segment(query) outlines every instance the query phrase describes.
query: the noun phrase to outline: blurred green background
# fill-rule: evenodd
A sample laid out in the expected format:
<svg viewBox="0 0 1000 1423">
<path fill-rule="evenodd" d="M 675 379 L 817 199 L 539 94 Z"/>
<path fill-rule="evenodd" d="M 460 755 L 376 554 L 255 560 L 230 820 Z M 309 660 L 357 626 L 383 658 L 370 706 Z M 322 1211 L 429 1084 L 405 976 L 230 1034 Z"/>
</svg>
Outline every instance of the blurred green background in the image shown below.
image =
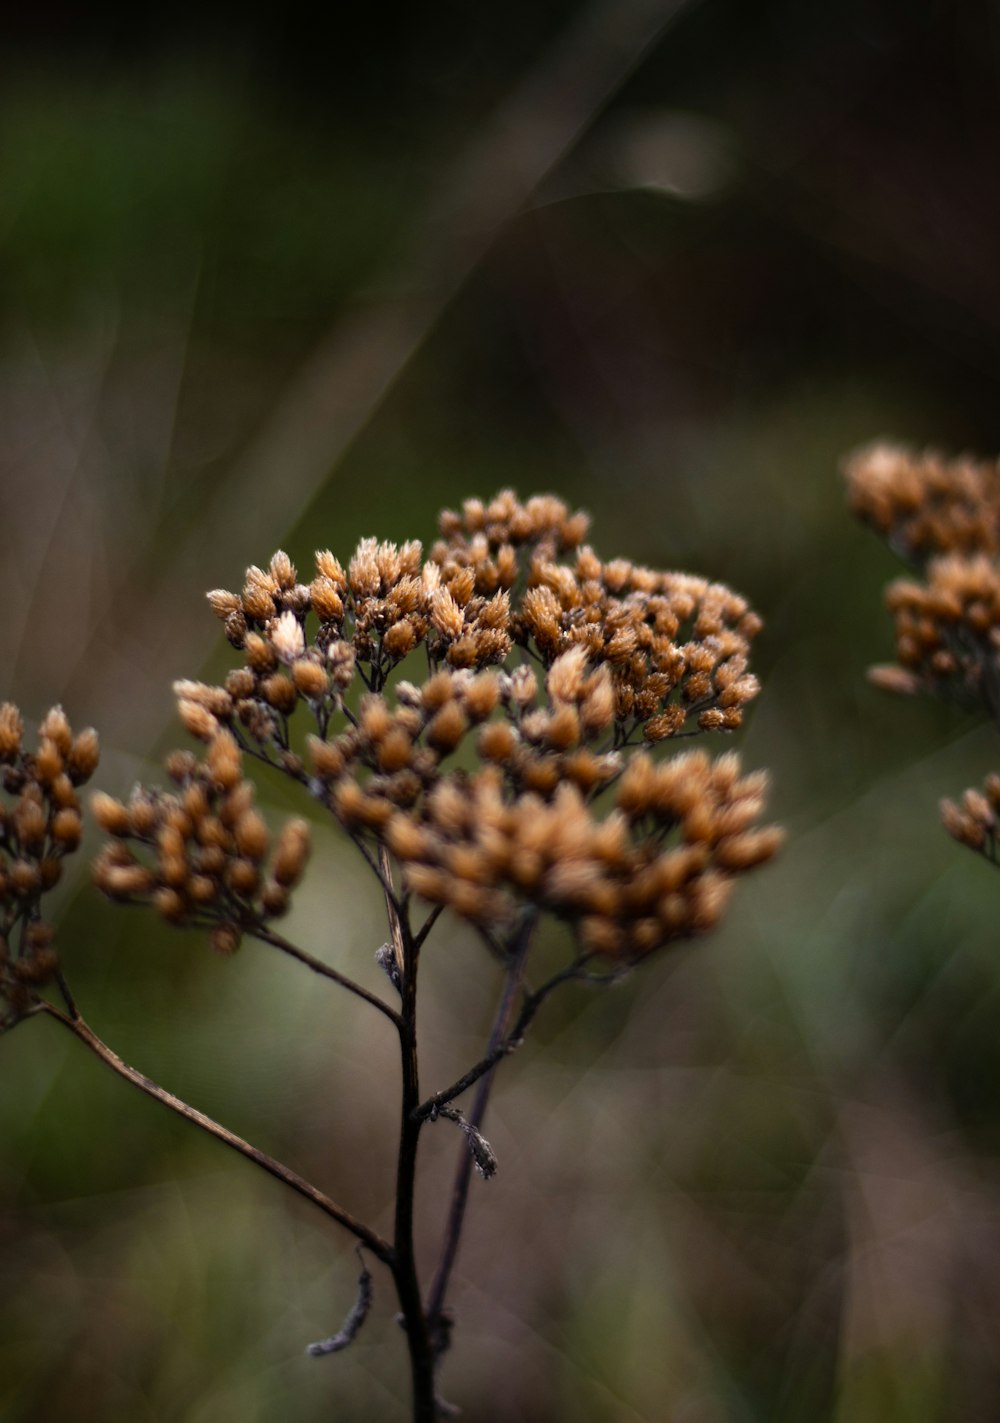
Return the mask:
<svg viewBox="0 0 1000 1423">
<path fill-rule="evenodd" d="M 988 0 L 882 0 L 563 3 L 330 8 L 107 9 L 46 3 L 4 18 L 0 95 L 0 690 L 35 718 L 54 700 L 103 731 L 102 788 L 121 794 L 177 740 L 169 682 L 227 664 L 202 594 L 283 545 L 304 564 L 318 545 L 348 554 L 360 535 L 432 538 L 436 509 L 472 493 L 553 490 L 592 510 L 598 551 L 719 577 L 746 593 L 768 621 L 756 664 L 765 688 L 739 741 L 747 763 L 772 769 L 774 814 L 790 829 L 782 859 L 745 885 L 713 940 L 663 956 L 610 993 L 571 991 L 545 1009 L 531 1043 L 507 1065 L 487 1123 L 501 1175 L 475 1190 L 454 1296 L 459 1322 L 442 1386 L 470 1420 L 593 1423 L 992 1423 L 1000 1414 L 1000 884 L 938 828 L 936 805 L 997 765 L 992 733 L 945 707 L 892 701 L 865 686 L 864 669 L 891 648 L 880 596 L 893 559 L 846 514 L 836 466 L 846 449 L 880 435 L 991 452 L 1000 447 L 999 19 Z M 33 1021 L 0 1042 L 0 1418 L 5 1423 L 293 1423 L 407 1418 L 408 1375 L 387 1281 L 376 1280 L 376 1312 L 349 1353 L 316 1362 L 303 1345 L 336 1329 L 354 1295 L 351 1245 L 278 1187 L 119 1082 L 53 1024 Z M 62 957 L 88 1019 L 126 1058 L 384 1226 L 390 1202 L 396 1104 L 393 1046 L 382 1026 L 256 945 L 223 962 L 202 943 L 95 901 L 81 872 L 62 894 Z M 428 957 L 423 1023 L 427 1085 L 441 1086 L 479 1056 L 497 988 L 495 971 L 455 924 Z M 333 833 L 318 828 L 319 854 L 292 917 L 292 936 L 377 987 L 378 899 Z M 420 1214 L 430 1261 L 458 1136 L 444 1124 L 427 1132 Z"/>
</svg>

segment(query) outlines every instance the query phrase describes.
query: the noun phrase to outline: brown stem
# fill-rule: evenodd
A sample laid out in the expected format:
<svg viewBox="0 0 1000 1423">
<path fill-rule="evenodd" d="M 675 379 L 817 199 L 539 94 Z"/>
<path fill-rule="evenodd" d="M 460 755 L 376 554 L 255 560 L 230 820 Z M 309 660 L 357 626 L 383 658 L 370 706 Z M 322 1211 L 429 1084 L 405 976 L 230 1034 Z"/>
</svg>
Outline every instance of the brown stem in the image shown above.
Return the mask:
<svg viewBox="0 0 1000 1423">
<path fill-rule="evenodd" d="M 577 961 L 552 977 L 533 993 L 526 994 L 516 1021 L 510 1032 L 477 1063 L 450 1086 L 428 1098 L 417 1108 L 416 1115 L 421 1121 L 432 1117 L 481 1078 L 522 1043 L 524 1035 L 538 1011 L 553 990 L 565 982 L 578 979 L 582 976 L 581 963 Z"/>
<path fill-rule="evenodd" d="M 453 1182 L 452 1198 L 440 1259 L 431 1288 L 426 1309 L 428 1327 L 441 1353 L 446 1345 L 447 1335 L 443 1325 L 443 1312 L 450 1278 L 457 1256 L 467 1203 L 473 1160 L 463 1145 Z M 522 978 L 531 938 L 536 922 L 533 916 L 524 920 L 509 957 L 503 990 L 492 1028 L 484 1062 L 494 1059 L 483 1071 L 472 1109 L 467 1119 L 469 1125 L 478 1132 L 484 1119 L 496 1063 L 503 1054 L 498 1051 L 505 1040 L 514 1003 Z"/>
<path fill-rule="evenodd" d="M 125 1062 L 93 1032 L 79 1015 L 70 1017 L 48 1002 L 40 1001 L 39 1008 L 65 1026 L 92 1052 L 121 1077 L 183 1118 L 191 1122 L 216 1139 L 236 1151 L 309 1201 L 355 1236 L 373 1255 L 391 1268 L 395 1269 L 394 1252 L 390 1244 L 298 1174 L 174 1095 Z"/>
<path fill-rule="evenodd" d="M 304 964 L 315 972 L 331 980 L 371 1005 L 388 1018 L 399 1029 L 401 1022 L 400 1015 L 379 997 L 348 977 L 272 931 L 261 926 L 246 931 L 253 937 L 276 948 Z"/>
</svg>

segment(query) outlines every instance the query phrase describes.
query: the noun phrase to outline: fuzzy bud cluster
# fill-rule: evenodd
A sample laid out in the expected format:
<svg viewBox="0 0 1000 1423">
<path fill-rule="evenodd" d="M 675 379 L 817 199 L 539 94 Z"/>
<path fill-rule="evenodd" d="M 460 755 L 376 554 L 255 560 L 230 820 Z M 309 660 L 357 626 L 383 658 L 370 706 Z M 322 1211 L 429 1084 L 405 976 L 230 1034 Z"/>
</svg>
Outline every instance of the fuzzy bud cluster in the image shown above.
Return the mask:
<svg viewBox="0 0 1000 1423">
<path fill-rule="evenodd" d="M 921 576 L 894 581 L 887 590 L 886 603 L 894 624 L 897 664 L 872 668 L 870 679 L 883 690 L 906 694 L 921 692 L 952 696 L 964 702 L 982 702 L 993 715 L 1000 714 L 997 686 L 1000 654 L 1000 465 L 965 457 L 949 460 L 934 452 L 919 453 L 883 443 L 851 455 L 844 467 L 853 510 L 882 535 L 893 549 L 915 566 Z"/>
<path fill-rule="evenodd" d="M 78 848 L 83 831 L 78 789 L 92 777 L 99 760 L 99 742 L 92 728 L 75 735 L 61 707 L 51 708 L 39 727 L 37 750 L 26 749 L 21 714 L 11 702 L 0 705 L 0 1028 L 8 1026 L 27 1010 L 38 990 L 53 979 L 58 969 L 52 926 L 41 918 L 41 899 L 61 878 L 64 859 Z"/>
<path fill-rule="evenodd" d="M 899 669 L 875 669 L 873 678 L 885 689 L 905 692 L 922 691 L 951 694 L 962 700 L 983 700 L 996 712 L 994 682 L 1000 663 L 1000 563 L 984 554 L 971 556 L 949 555 L 931 560 L 925 581 L 897 580 L 888 588 L 885 601 L 893 619 Z"/>
<path fill-rule="evenodd" d="M 1000 464 L 996 461 L 980 461 L 965 455 L 951 460 L 934 451 L 917 452 L 902 446 L 878 443 L 855 452 L 844 462 L 849 498 L 853 511 L 874 529 L 902 557 L 919 567 L 938 554 L 996 554 L 1000 546 Z"/>
<path fill-rule="evenodd" d="M 531 791 L 509 796 L 500 773 L 493 768 L 443 781 L 428 797 L 418 819 L 399 812 L 386 824 L 386 841 L 403 865 L 407 888 L 432 903 L 442 905 L 501 937 L 528 906 L 550 912 L 575 928 L 582 951 L 632 963 L 675 939 L 692 937 L 713 927 L 724 909 L 735 877 L 773 857 L 782 839 L 776 827 L 757 828 L 767 778 L 740 776 L 738 759 L 730 754 L 713 762 L 702 753 L 690 753 L 658 765 L 641 751 L 631 760 L 616 789 L 612 809 L 601 817 L 574 784 L 561 784 L 549 800 Z"/>
<path fill-rule="evenodd" d="M 312 787 L 351 836 L 384 842 L 402 868 L 407 890 L 503 938 L 527 908 L 549 911 L 575 926 L 582 951 L 633 961 L 668 942 L 709 929 L 723 909 L 733 877 L 771 858 L 781 840 L 778 830 L 757 828 L 764 801 L 765 777 L 740 777 L 737 759 L 690 754 L 657 764 L 646 753 L 599 750 L 615 720 L 612 670 L 605 664 L 592 668 L 585 649 L 576 645 L 556 658 L 543 681 L 527 666 L 511 674 L 438 672 L 421 687 L 400 682 L 394 703 L 385 696 L 366 696 L 355 725 L 331 740 L 311 739 Z M 596 801 L 614 786 L 611 809 Z"/>
<path fill-rule="evenodd" d="M 241 752 L 229 730 L 215 733 L 201 761 L 189 752 L 174 752 L 165 765 L 175 789 L 168 792 L 136 787 L 126 803 L 100 792 L 91 799 L 94 818 L 109 837 L 94 866 L 95 884 L 114 901 L 151 904 L 169 924 L 210 927 L 213 947 L 227 954 L 238 948 L 242 935 L 287 911 L 291 891 L 302 876 L 310 849 L 308 824 L 300 819 L 288 820 L 273 843 L 264 819 L 255 807 L 253 785 L 244 778 Z"/>
<path fill-rule="evenodd" d="M 397 545 L 364 538 L 345 565 L 327 550 L 316 553 L 314 577 L 302 582 L 286 553 L 248 570 L 240 593 L 213 590 L 208 599 L 245 661 L 218 686 L 186 680 L 175 685 L 182 721 L 213 757 L 249 750 L 310 788 L 351 836 L 385 845 L 402 868 L 406 889 L 480 924 L 512 925 L 525 909 L 547 909 L 576 925 L 583 950 L 631 960 L 672 939 L 701 931 L 722 907 L 731 877 L 773 854 L 777 833 L 751 830 L 763 796 L 703 758 L 683 759 L 686 798 L 703 806 L 701 822 L 665 810 L 632 820 L 623 806 L 598 814 L 595 802 L 659 771 L 635 749 L 701 731 L 735 731 L 759 689 L 748 660 L 761 621 L 739 594 L 706 579 L 602 559 L 585 542 L 589 520 L 552 495 L 520 499 L 505 490 L 488 503 L 472 500 L 439 518 L 440 537 L 426 558 L 418 541 Z M 110 894 L 153 898 L 167 918 L 240 924 L 267 910 L 259 861 L 233 886 L 230 842 L 202 844 L 190 807 L 156 797 L 155 864 L 130 855 L 131 807 L 100 811 L 115 837 L 99 867 L 99 881 Z M 426 680 L 387 685 L 397 665 L 419 646 Z M 293 744 L 290 717 L 305 703 L 316 734 Z M 182 797 L 209 793 L 198 772 Z M 539 835 L 552 847 L 549 860 L 531 848 Z M 213 801 L 205 814 L 233 830 Z M 662 839 L 668 832 L 681 839 L 669 852 Z M 705 830 L 701 839 L 685 839 L 696 823 Z"/>
<path fill-rule="evenodd" d="M 577 648 L 592 674 L 601 669 L 600 708 L 591 696 L 587 716 L 601 720 L 615 749 L 641 739 L 652 743 L 695 731 L 735 731 L 760 686 L 749 669 L 750 646 L 762 624 L 745 600 L 723 585 L 685 574 L 657 572 L 620 559 L 605 563 L 584 543 L 589 520 L 553 496 L 536 496 L 523 503 L 509 490 L 490 501 L 467 500 L 459 514 L 446 511 L 440 518 L 441 536 L 426 560 L 416 540 L 400 546 L 364 538 L 345 567 L 328 550 L 316 553 L 313 581 L 301 584 L 287 555 L 279 551 L 266 568 L 250 567 L 240 594 L 215 589 L 207 597 L 246 661 L 217 687 L 184 681 L 175 685 L 182 720 L 192 735 L 207 743 L 221 727 L 230 727 L 243 745 L 253 745 L 299 769 L 291 748 L 289 717 L 304 702 L 323 739 L 350 697 L 356 676 L 367 691 L 381 692 L 398 663 L 422 645 L 431 670 L 476 672 L 526 655 L 547 671 L 564 653 Z"/>
<path fill-rule="evenodd" d="M 997 837 L 1000 824 L 1000 776 L 992 773 L 987 777 L 982 790 L 971 788 L 966 790 L 958 803 L 947 799 L 941 800 L 940 809 L 942 822 L 948 833 L 961 843 L 981 853 L 993 863 L 997 863 Z"/>
<path fill-rule="evenodd" d="M 1000 723 L 1000 462 L 962 457 L 950 460 L 934 452 L 918 453 L 899 447 L 878 444 L 854 454 L 844 465 L 852 508 L 919 571 L 919 577 L 896 580 L 887 588 L 886 603 L 893 620 L 897 663 L 870 668 L 869 679 L 883 690 L 906 695 L 926 692 L 981 706 Z M 941 818 L 953 838 L 996 862 L 997 817 L 1000 812 L 1000 778 L 990 775 L 983 791 L 967 789 L 960 802 L 941 801 Z"/>
</svg>

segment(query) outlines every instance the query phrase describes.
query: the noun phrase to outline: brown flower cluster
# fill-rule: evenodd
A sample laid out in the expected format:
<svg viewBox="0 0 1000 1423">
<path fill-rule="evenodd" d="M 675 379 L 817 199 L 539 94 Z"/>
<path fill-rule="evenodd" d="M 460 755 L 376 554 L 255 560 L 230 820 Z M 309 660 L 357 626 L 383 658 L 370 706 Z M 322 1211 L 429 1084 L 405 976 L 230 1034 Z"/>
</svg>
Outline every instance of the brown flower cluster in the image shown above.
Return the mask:
<svg viewBox="0 0 1000 1423">
<path fill-rule="evenodd" d="M 219 687 L 186 680 L 175 685 L 182 722 L 208 749 L 204 764 L 174 757 L 175 796 L 137 791 L 128 807 L 104 798 L 94 808 L 113 839 L 98 865 L 98 883 L 115 897 L 150 899 L 173 922 L 212 922 L 220 948 L 256 919 L 276 912 L 289 882 L 263 868 L 265 837 L 239 769 L 241 748 L 305 784 L 355 840 L 388 848 L 402 871 L 404 891 L 457 912 L 501 939 L 523 913 L 550 910 L 576 926 L 583 949 L 629 959 L 708 926 L 722 908 L 732 877 L 771 856 L 778 832 L 751 829 L 764 798 L 761 778 L 741 779 L 735 761 L 689 757 L 659 768 L 646 757 L 627 760 L 637 742 L 657 743 L 682 733 L 736 729 L 759 684 L 748 669 L 750 645 L 761 624 L 744 600 L 719 583 L 600 559 L 584 542 L 589 521 L 551 495 L 520 501 L 507 490 L 487 504 L 473 500 L 440 518 L 441 536 L 425 560 L 421 545 L 362 541 L 345 568 L 329 551 L 317 552 L 312 581 L 303 584 L 284 552 L 248 571 L 240 594 L 215 589 L 208 598 L 245 661 Z M 395 667 L 421 646 L 426 680 L 387 685 Z M 305 703 L 317 734 L 293 746 L 290 716 Z M 134 857 L 130 840 L 154 851 L 153 863 Z M 248 850 L 244 822 L 255 829 L 255 852 Z"/>
<path fill-rule="evenodd" d="M 996 554 L 1000 546 L 1000 466 L 997 461 L 982 461 L 966 456 L 951 460 L 934 451 L 917 452 L 901 446 L 877 443 L 852 454 L 844 465 L 852 509 L 909 562 L 919 565 L 940 554 Z"/>
<path fill-rule="evenodd" d="M 920 569 L 922 577 L 897 580 L 887 589 L 886 602 L 894 623 L 897 664 L 872 668 L 871 679 L 885 690 L 907 694 L 923 691 L 984 703 L 993 715 L 1000 713 L 1000 473 L 997 463 L 963 458 L 948 460 L 933 452 L 919 454 L 895 446 L 875 445 L 850 457 L 845 468 L 852 507 L 897 551 Z"/>
<path fill-rule="evenodd" d="M 503 940 L 526 909 L 547 911 L 570 922 L 584 952 L 632 962 L 677 938 L 689 937 L 713 927 L 727 902 L 734 876 L 771 858 L 781 841 L 778 829 L 752 829 L 763 807 L 764 776 L 740 778 L 738 758 L 729 754 L 712 763 L 703 752 L 689 753 L 657 766 L 641 751 L 631 760 L 617 787 L 612 811 L 597 818 L 578 787 L 566 782 L 547 800 L 532 791 L 510 798 L 497 767 L 442 781 L 428 797 L 419 819 L 398 811 L 386 825 L 385 839 L 404 868 L 404 884 L 429 902 L 447 907 Z"/>
<path fill-rule="evenodd" d="M 136 787 L 127 803 L 100 792 L 91 799 L 94 818 L 110 837 L 94 865 L 95 884 L 112 899 L 128 903 L 150 903 L 171 924 L 210 927 L 212 946 L 222 953 L 233 953 L 245 932 L 256 930 L 288 909 L 290 892 L 300 879 L 310 850 L 308 823 L 297 818 L 286 822 L 273 846 L 266 822 L 255 807 L 253 785 L 244 778 L 241 753 L 232 734 L 224 729 L 213 736 L 201 761 L 189 752 L 179 751 L 168 757 L 166 769 L 177 789 L 167 792 Z"/>
<path fill-rule="evenodd" d="M 925 582 L 898 579 L 887 589 L 886 604 L 893 618 L 898 668 L 873 668 L 872 679 L 887 690 L 905 692 L 926 691 L 951 694 L 962 700 L 982 700 L 994 714 L 999 709 L 997 676 L 1000 647 L 1000 564 L 984 554 L 967 557 L 952 555 L 931 560 Z"/>
<path fill-rule="evenodd" d="M 615 720 L 613 671 L 606 663 L 592 670 L 586 648 L 576 644 L 555 660 L 542 684 L 528 665 L 508 674 L 439 671 L 420 688 L 401 682 L 395 704 L 382 695 L 365 697 L 356 724 L 330 740 L 311 739 L 312 787 L 350 834 L 384 843 L 402 867 L 405 889 L 474 922 L 495 941 L 510 937 L 523 913 L 546 909 L 575 926 L 582 950 L 632 961 L 676 938 L 691 936 L 712 926 L 724 906 L 734 876 L 771 858 L 781 840 L 778 830 L 752 828 L 762 812 L 765 776 L 740 777 L 737 758 L 691 754 L 657 765 L 645 754 L 595 749 Z M 596 799 L 614 785 L 614 801 L 608 813 L 600 814 Z"/>
<path fill-rule="evenodd" d="M 919 568 L 923 577 L 897 580 L 887 588 L 886 603 L 894 623 L 897 663 L 870 669 L 870 680 L 885 690 L 906 694 L 928 692 L 983 706 L 1000 724 L 1000 462 L 961 458 L 949 460 L 934 452 L 920 454 L 896 446 L 876 445 L 852 455 L 845 467 L 852 507 L 898 552 Z M 959 803 L 944 799 L 941 804 L 942 822 L 952 837 L 996 862 L 997 813 L 1000 808 L 1000 777 L 990 775 L 983 791 L 968 789 Z"/>
<path fill-rule="evenodd" d="M 581 647 L 593 667 L 607 667 L 614 695 L 609 744 L 622 747 L 637 738 L 653 742 L 694 730 L 735 730 L 760 687 L 748 668 L 750 646 L 761 624 L 744 600 L 723 585 L 682 574 L 654 572 L 622 560 L 603 562 L 583 542 L 588 520 L 551 495 L 521 502 L 507 490 L 488 505 L 468 500 L 461 515 L 445 512 L 439 521 L 443 536 L 425 561 L 419 542 L 397 545 L 364 539 L 345 569 L 329 551 L 317 552 L 313 581 L 301 584 L 287 554 L 275 553 L 267 569 L 250 567 L 241 594 L 217 590 L 207 595 L 231 642 L 245 653 L 245 665 L 231 672 L 221 688 L 185 681 L 175 687 L 186 728 L 206 743 L 226 725 L 243 745 L 282 762 L 293 774 L 301 770 L 290 743 L 289 716 L 305 702 L 323 738 L 357 678 L 368 691 L 381 692 L 396 665 L 422 645 L 431 670 L 474 671 L 507 663 L 516 648 L 546 669 L 567 649 Z"/>
<path fill-rule="evenodd" d="M 970 788 L 964 792 L 960 804 L 944 798 L 940 803 L 941 818 L 946 830 L 959 842 L 981 853 L 993 863 L 997 863 L 997 836 L 1000 825 L 1000 776 L 992 773 L 987 777 L 982 791 Z"/>
<path fill-rule="evenodd" d="M 0 887 L 0 1027 L 8 1026 L 27 1010 L 36 994 L 58 972 L 58 959 L 53 946 L 53 927 L 42 918 L 41 899 L 61 879 L 63 859 L 78 848 L 83 831 L 78 790 L 95 772 L 99 758 L 98 737 L 91 728 L 75 735 L 61 707 L 52 707 L 40 725 L 36 752 L 25 749 L 23 721 L 17 708 L 9 702 L 0 704 Z"/>
</svg>

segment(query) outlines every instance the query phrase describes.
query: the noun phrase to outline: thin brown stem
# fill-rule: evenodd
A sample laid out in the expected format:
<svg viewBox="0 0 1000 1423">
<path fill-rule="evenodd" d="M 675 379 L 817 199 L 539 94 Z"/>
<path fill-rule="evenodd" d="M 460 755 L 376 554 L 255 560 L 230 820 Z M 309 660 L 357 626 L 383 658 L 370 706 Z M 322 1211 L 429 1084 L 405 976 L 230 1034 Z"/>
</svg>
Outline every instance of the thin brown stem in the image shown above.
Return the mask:
<svg viewBox="0 0 1000 1423">
<path fill-rule="evenodd" d="M 314 1205 L 352 1234 L 379 1260 L 394 1269 L 394 1251 L 389 1243 L 297 1173 L 185 1102 L 128 1064 L 94 1033 L 80 1015 L 71 1018 L 50 1003 L 40 1002 L 39 1007 L 69 1030 L 94 1054 L 120 1076 L 143 1092 L 246 1158 Z"/>
<path fill-rule="evenodd" d="M 473 1161 L 467 1150 L 463 1149 L 456 1170 L 441 1256 L 428 1298 L 426 1313 L 427 1323 L 440 1355 L 448 1340 L 443 1318 L 444 1307 L 451 1275 L 457 1256 L 467 1203 Z M 524 920 L 510 955 L 502 993 L 492 1027 L 484 1062 L 497 1053 L 508 1034 L 509 1021 L 522 978 L 535 922 L 534 916 Z M 481 1130 L 498 1057 L 482 1073 L 473 1106 L 466 1121 L 475 1131 Z"/>
<path fill-rule="evenodd" d="M 450 1086 L 425 1100 L 416 1111 L 419 1120 L 427 1120 L 473 1085 L 503 1059 L 521 1045 L 524 1035 L 541 1006 L 555 988 L 568 981 L 579 979 L 582 975 L 580 962 L 575 962 L 571 966 L 555 975 L 534 992 L 525 995 L 519 1014 L 510 1032 L 477 1063 Z"/>
<path fill-rule="evenodd" d="M 246 931 L 253 937 L 276 948 L 305 965 L 317 973 L 331 980 L 374 1007 L 391 1021 L 398 1030 L 401 1020 L 399 1014 L 379 997 L 345 975 L 269 929 L 260 926 Z"/>
</svg>

